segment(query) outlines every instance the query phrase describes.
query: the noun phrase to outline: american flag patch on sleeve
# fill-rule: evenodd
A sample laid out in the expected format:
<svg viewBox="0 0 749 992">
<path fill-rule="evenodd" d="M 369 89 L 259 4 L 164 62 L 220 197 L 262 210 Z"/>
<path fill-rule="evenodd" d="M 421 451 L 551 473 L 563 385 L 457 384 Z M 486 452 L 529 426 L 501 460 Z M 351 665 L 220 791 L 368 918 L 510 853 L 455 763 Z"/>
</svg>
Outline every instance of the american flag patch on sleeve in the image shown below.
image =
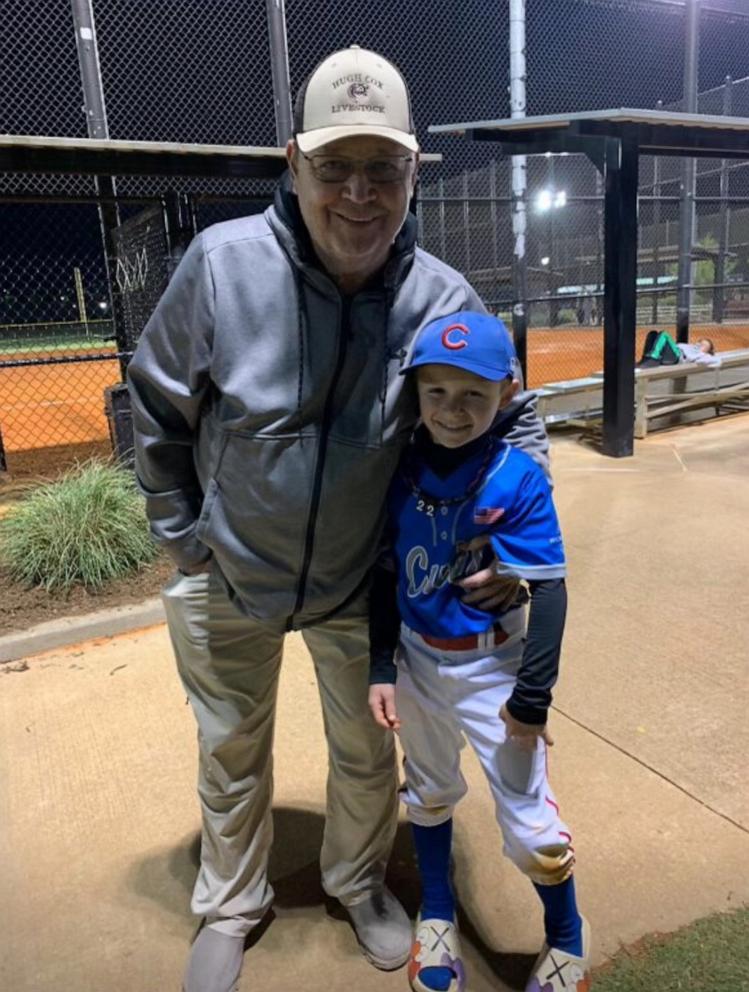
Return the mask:
<svg viewBox="0 0 749 992">
<path fill-rule="evenodd" d="M 484 507 L 476 507 L 474 510 L 473 519 L 475 524 L 483 526 L 489 526 L 495 524 L 503 516 L 505 512 L 504 508 Z"/>
</svg>

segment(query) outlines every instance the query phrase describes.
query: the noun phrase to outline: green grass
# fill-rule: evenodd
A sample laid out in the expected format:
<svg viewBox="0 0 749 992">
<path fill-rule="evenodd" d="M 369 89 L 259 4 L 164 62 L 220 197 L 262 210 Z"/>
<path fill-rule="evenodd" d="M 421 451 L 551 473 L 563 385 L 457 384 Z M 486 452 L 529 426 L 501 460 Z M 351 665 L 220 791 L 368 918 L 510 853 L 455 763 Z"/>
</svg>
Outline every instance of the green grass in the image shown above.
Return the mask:
<svg viewBox="0 0 749 992">
<path fill-rule="evenodd" d="M 0 354 L 22 355 L 27 354 L 74 351 L 116 351 L 115 343 L 110 340 L 106 342 L 99 337 L 90 336 L 66 340 L 61 338 L 9 339 L 0 341 Z"/>
<path fill-rule="evenodd" d="M 593 992 L 747 992 L 749 988 L 749 907 L 727 914 L 718 914 L 699 921 L 670 936 L 644 939 L 634 950 L 621 951 L 612 962 L 594 975 Z"/>
<path fill-rule="evenodd" d="M 132 473 L 107 462 L 92 460 L 76 467 L 58 480 L 32 489 L 0 522 L 0 561 L 14 580 L 28 587 L 42 587 L 51 592 L 64 591 L 75 585 L 83 585 L 93 590 L 101 588 L 112 580 L 132 574 L 155 557 L 157 550 L 150 536 L 142 497 L 137 491 Z"/>
</svg>

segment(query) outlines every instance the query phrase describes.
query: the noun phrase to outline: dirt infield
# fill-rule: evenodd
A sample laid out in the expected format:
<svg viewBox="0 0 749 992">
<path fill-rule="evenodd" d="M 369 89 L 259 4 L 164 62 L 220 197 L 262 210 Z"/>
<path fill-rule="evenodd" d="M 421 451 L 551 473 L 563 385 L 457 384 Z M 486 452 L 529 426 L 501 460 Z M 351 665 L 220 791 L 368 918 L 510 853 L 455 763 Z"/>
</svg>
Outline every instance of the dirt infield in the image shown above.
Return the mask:
<svg viewBox="0 0 749 992">
<path fill-rule="evenodd" d="M 49 458 L 51 468 L 55 447 L 74 446 L 76 451 L 85 451 L 87 446 L 99 451 L 102 443 L 108 441 L 108 427 L 104 411 L 104 389 L 119 381 L 119 365 L 113 360 L 15 368 L 0 368 L 0 428 L 11 472 L 15 474 L 35 451 L 34 463 Z M 556 328 L 530 329 L 528 336 L 528 379 L 531 386 L 589 375 L 603 367 L 603 332 L 601 328 L 563 326 Z M 717 326 L 701 325 L 691 327 L 691 340 L 707 335 L 714 340 L 718 351 L 749 346 L 749 323 Z M 638 355 L 648 328 L 638 330 Z"/>
<path fill-rule="evenodd" d="M 109 434 L 104 408 L 104 389 L 120 381 L 120 371 L 118 361 L 113 358 L 100 361 L 31 366 L 16 368 L 0 368 L 0 429 L 11 472 L 15 473 L 19 454 L 26 452 L 46 452 L 52 458 L 55 447 L 72 445 L 79 446 L 108 440 Z M 3 360 L 11 360 L 14 356 L 2 355 Z M 21 359 L 30 357 L 19 355 Z"/>
</svg>

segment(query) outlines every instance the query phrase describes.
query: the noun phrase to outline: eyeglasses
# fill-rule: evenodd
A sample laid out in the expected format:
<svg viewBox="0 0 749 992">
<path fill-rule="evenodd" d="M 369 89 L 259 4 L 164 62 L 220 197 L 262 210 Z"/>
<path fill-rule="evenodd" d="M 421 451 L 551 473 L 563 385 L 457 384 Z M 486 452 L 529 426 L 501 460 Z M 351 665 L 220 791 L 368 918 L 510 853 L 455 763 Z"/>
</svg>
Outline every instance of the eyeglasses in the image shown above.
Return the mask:
<svg viewBox="0 0 749 992">
<path fill-rule="evenodd" d="M 317 180 L 324 183 L 340 183 L 346 181 L 360 165 L 364 174 L 370 182 L 378 184 L 394 183 L 404 179 L 407 173 L 409 164 L 414 160 L 411 155 L 382 156 L 378 158 L 364 160 L 325 155 L 301 155 L 310 163 L 312 172 Z"/>
</svg>

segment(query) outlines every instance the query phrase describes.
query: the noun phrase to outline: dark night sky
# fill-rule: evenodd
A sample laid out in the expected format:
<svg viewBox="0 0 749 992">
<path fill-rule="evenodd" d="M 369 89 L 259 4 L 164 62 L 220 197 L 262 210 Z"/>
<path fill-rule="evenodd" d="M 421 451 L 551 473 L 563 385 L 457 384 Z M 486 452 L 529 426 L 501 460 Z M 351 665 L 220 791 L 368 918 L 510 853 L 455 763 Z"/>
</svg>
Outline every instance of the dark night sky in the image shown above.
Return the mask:
<svg viewBox="0 0 749 992">
<path fill-rule="evenodd" d="M 264 0 L 163 0 L 148 5 L 139 0 L 93 0 L 111 137 L 272 144 L 275 137 Z M 433 0 L 406 5 L 400 0 L 381 0 L 376 4 L 339 0 L 312 4 L 287 0 L 286 9 L 291 79 L 293 89 L 330 48 L 355 42 L 380 50 L 399 64 L 411 85 L 416 119 L 426 148 L 445 154 L 444 175 L 480 165 L 489 153 L 456 139 L 427 137 L 428 124 L 509 115 L 507 31 L 509 0 Z M 684 5 L 638 0 L 636 10 L 630 0 L 527 0 L 528 113 L 540 114 L 627 105 L 649 107 L 678 100 L 683 86 Z M 4 30 L 0 39 L 0 131 L 23 133 L 84 134 L 85 130 L 69 0 L 4 0 Z M 55 251 L 62 258 L 90 252 L 99 232 L 91 214 L 56 208 L 54 224 L 29 207 L 15 209 L 0 229 L 0 260 L 10 240 L 14 256 Z M 728 73 L 737 78 L 749 76 L 749 18 L 708 12 L 703 13 L 699 70 L 700 90 L 720 85 Z M 706 5 L 749 14 L 749 0 L 706 0 Z M 143 181 L 130 181 L 120 189 L 144 189 Z M 17 188 L 0 177 L 0 189 Z"/>
</svg>

